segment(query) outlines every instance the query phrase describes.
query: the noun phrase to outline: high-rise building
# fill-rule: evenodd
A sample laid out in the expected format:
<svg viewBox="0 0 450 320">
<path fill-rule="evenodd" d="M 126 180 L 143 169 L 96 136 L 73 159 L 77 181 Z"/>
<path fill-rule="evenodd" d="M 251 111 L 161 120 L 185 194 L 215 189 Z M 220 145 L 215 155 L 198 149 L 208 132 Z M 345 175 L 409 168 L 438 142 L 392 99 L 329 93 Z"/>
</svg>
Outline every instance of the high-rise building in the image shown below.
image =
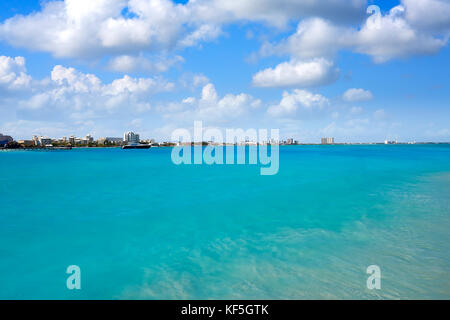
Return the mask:
<svg viewBox="0 0 450 320">
<path fill-rule="evenodd" d="M 139 143 L 140 141 L 140 139 L 139 134 L 132 132 L 126 132 L 124 135 L 123 141 L 127 143 Z"/>
<path fill-rule="evenodd" d="M 44 147 L 52 144 L 52 139 L 48 137 L 38 136 L 34 135 L 32 138 L 32 140 L 36 146 L 39 146 Z"/>
<path fill-rule="evenodd" d="M 97 140 L 99 144 L 107 144 L 120 145 L 122 144 L 124 140 L 122 138 L 114 137 L 103 137 L 105 138 L 100 138 Z"/>
<path fill-rule="evenodd" d="M 321 144 L 334 144 L 334 138 L 332 137 L 326 138 L 328 137 L 323 137 L 325 138 L 321 138 Z"/>
<path fill-rule="evenodd" d="M 41 146 L 45 147 L 45 146 L 53 144 L 52 143 L 52 139 L 48 137 L 41 137 L 43 136 L 39 137 L 40 145 Z"/>
<path fill-rule="evenodd" d="M 38 136 L 34 135 L 32 137 L 32 141 L 33 141 L 35 146 L 39 146 L 40 145 L 39 138 Z"/>
</svg>

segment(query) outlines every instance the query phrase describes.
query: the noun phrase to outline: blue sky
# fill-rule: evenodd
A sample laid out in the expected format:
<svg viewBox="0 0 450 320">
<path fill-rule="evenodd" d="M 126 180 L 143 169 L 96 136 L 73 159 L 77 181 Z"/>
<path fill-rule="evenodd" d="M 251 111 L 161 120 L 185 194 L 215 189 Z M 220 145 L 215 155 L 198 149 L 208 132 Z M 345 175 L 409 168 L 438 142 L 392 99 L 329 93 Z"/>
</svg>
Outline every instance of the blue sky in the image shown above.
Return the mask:
<svg viewBox="0 0 450 320">
<path fill-rule="evenodd" d="M 138 131 L 142 137 L 168 141 L 174 129 L 192 127 L 194 120 L 202 120 L 205 127 L 234 128 L 279 128 L 282 138 L 292 137 L 303 142 L 318 142 L 322 136 L 333 136 L 337 142 L 358 142 L 391 140 L 412 141 L 450 141 L 449 71 L 450 0 L 354 1 L 333 0 L 295 1 L 244 0 L 237 2 L 226 2 L 213 0 L 179 1 L 175 3 L 169 0 L 81 0 L 49 1 L 12 1 L 0 3 L 0 132 L 18 138 L 29 138 L 33 134 L 57 137 L 72 135 L 120 136 L 127 130 Z M 380 13 L 367 14 L 365 9 L 374 4 L 380 8 Z"/>
</svg>

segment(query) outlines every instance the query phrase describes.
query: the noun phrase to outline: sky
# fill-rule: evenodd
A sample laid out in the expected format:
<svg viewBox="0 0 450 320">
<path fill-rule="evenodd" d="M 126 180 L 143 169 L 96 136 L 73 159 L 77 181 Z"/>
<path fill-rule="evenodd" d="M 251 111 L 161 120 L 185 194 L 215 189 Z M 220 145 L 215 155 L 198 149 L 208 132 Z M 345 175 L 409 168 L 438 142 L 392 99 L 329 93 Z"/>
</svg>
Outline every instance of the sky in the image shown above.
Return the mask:
<svg viewBox="0 0 450 320">
<path fill-rule="evenodd" d="M 30 139 L 33 134 L 57 138 L 67 136 L 121 137 L 126 130 L 140 133 L 141 137 L 167 141 L 176 128 L 193 128 L 194 121 L 203 121 L 203 127 L 258 129 L 279 129 L 281 138 L 292 138 L 307 143 L 319 143 L 321 137 L 334 137 L 336 142 L 425 141 L 450 142 L 450 50 L 448 43 L 450 32 L 450 0 L 407 0 L 393 1 L 339 0 L 241 0 L 237 1 L 205 0 L 176 1 L 166 0 L 29 0 L 0 2 L 0 133 L 19 139 Z"/>
</svg>

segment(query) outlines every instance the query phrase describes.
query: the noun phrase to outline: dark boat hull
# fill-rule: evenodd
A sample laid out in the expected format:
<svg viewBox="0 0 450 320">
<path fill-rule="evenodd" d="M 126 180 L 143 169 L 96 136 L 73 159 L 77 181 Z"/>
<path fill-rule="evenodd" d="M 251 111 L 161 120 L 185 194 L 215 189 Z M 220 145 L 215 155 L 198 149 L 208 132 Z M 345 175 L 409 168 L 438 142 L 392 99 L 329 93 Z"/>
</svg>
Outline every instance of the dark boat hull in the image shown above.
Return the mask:
<svg viewBox="0 0 450 320">
<path fill-rule="evenodd" d="M 122 149 L 147 149 L 151 148 L 151 145 L 125 145 L 127 146 L 122 146 Z"/>
</svg>

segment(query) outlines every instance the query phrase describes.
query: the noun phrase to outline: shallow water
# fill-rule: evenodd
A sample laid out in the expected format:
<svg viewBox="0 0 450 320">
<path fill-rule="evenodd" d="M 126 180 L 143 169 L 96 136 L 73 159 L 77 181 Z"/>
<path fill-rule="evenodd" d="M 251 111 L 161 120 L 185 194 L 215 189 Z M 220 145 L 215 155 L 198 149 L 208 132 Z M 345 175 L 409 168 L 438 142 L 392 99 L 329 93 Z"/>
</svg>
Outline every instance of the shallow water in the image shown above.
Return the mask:
<svg viewBox="0 0 450 320">
<path fill-rule="evenodd" d="M 278 175 L 261 177 L 259 165 L 174 165 L 171 161 L 171 148 L 153 148 L 149 150 L 86 149 L 52 152 L 25 151 L 0 152 L 0 299 L 9 299 L 291 299 L 325 298 L 346 299 L 450 298 L 450 145 L 375 145 L 371 146 L 280 146 L 280 166 Z M 66 268 L 70 265 L 80 265 L 82 290 L 66 289 Z M 381 290 L 368 290 L 366 268 L 374 264 L 381 268 Z"/>
</svg>

